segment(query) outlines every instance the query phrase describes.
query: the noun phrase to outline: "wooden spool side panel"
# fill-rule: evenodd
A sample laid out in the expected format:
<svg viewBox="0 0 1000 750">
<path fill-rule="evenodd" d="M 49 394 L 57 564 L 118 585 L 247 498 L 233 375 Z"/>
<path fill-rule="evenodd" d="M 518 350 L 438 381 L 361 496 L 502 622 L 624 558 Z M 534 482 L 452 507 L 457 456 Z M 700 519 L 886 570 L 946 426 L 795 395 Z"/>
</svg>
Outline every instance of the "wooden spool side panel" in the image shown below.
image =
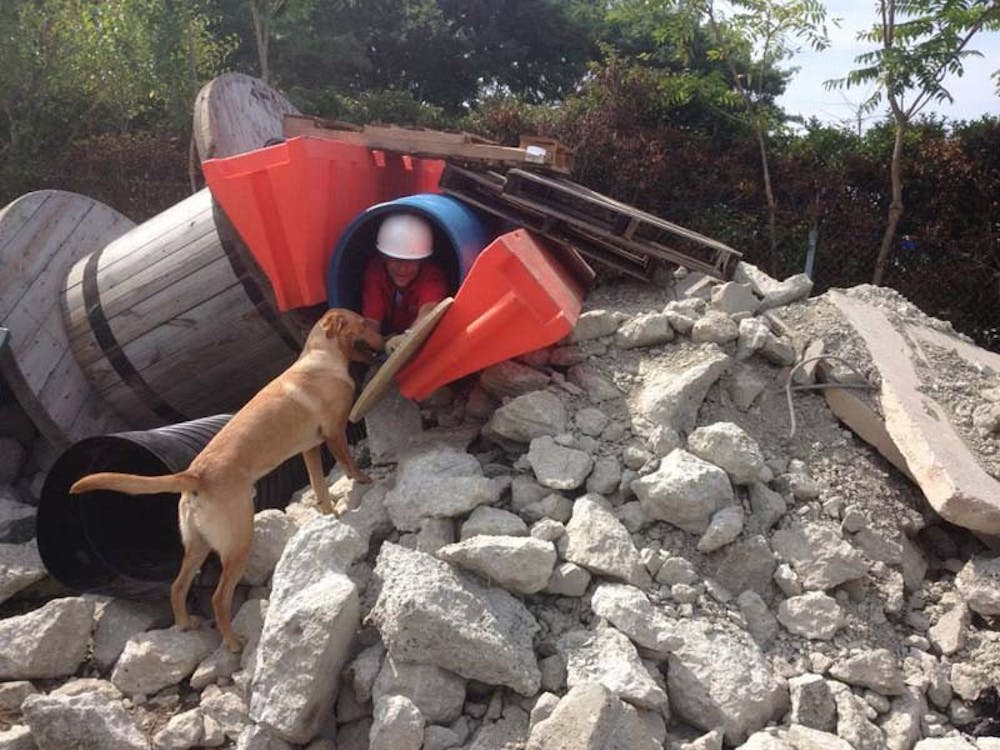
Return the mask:
<svg viewBox="0 0 1000 750">
<path fill-rule="evenodd" d="M 73 357 L 60 312 L 60 287 L 73 264 L 129 230 L 134 225 L 127 218 L 90 198 L 60 191 L 37 191 L 15 201 L 0 212 L 0 326 L 10 329 L 11 339 L 5 374 L 19 402 L 42 433 L 54 444 L 61 447 L 89 435 L 120 430 L 125 426 L 101 406 L 82 369 Z"/>
<path fill-rule="evenodd" d="M 195 100 L 193 129 L 196 146 L 201 160 L 230 156 L 261 148 L 271 138 L 283 136 L 283 114 L 299 114 L 298 110 L 281 94 L 259 79 L 239 73 L 226 73 L 212 80 L 201 89 Z"/>
</svg>

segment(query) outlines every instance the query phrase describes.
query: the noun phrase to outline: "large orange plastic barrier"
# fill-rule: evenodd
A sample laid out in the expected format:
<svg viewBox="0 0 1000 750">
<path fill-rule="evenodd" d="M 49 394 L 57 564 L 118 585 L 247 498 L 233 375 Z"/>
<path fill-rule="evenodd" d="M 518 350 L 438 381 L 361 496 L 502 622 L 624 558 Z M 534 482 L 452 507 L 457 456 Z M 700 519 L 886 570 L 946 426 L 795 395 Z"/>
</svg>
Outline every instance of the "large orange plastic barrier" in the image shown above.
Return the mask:
<svg viewBox="0 0 1000 750">
<path fill-rule="evenodd" d="M 326 302 L 325 273 L 339 235 L 357 214 L 375 204 L 413 193 L 435 192 L 444 166 L 443 161 L 391 154 L 357 145 L 302 136 L 268 147 L 226 158 L 206 160 L 202 165 L 209 189 L 271 283 L 280 310 Z"/>
<path fill-rule="evenodd" d="M 499 237 L 480 253 L 457 294 L 454 302 L 418 355 L 396 376 L 401 392 L 410 399 L 422 400 L 439 387 L 485 367 L 557 342 L 570 333 L 579 316 L 583 298 L 583 290 L 535 236 L 522 228 Z"/>
</svg>

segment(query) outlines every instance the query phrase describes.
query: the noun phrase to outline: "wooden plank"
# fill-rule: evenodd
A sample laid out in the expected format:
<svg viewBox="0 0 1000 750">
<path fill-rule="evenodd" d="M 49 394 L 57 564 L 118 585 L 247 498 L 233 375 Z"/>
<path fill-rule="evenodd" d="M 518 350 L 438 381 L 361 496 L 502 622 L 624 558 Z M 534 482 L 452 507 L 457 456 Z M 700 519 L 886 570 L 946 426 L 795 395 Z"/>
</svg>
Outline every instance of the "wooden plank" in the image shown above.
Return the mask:
<svg viewBox="0 0 1000 750">
<path fill-rule="evenodd" d="M 199 91 L 194 104 L 193 133 L 200 161 L 230 156 L 261 148 L 271 138 L 280 138 L 282 134 L 282 119 L 285 114 L 297 114 L 298 110 L 281 94 L 259 79 L 239 73 L 225 73 L 212 80 Z"/>
<path fill-rule="evenodd" d="M 376 149 L 423 157 L 438 158 L 505 164 L 541 164 L 552 170 L 567 173 L 568 169 L 557 164 L 553 153 L 546 151 L 541 157 L 525 148 L 507 147 L 475 138 L 469 134 L 391 127 L 365 126 L 361 131 L 326 128 L 319 119 L 306 116 L 285 116 L 284 132 L 286 137 L 306 136 L 330 139 Z"/>
</svg>

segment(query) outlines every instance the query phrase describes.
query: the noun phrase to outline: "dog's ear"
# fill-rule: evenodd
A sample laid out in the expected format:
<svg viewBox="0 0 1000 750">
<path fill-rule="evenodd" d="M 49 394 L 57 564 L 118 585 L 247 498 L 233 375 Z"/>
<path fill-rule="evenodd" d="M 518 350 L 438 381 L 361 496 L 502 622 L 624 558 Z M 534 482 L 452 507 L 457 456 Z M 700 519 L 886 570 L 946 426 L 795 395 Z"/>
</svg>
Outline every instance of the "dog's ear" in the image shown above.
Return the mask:
<svg viewBox="0 0 1000 750">
<path fill-rule="evenodd" d="M 337 311 L 332 313 L 327 313 L 322 322 L 322 325 L 326 338 L 333 338 L 340 332 L 345 322 L 344 317 Z"/>
</svg>

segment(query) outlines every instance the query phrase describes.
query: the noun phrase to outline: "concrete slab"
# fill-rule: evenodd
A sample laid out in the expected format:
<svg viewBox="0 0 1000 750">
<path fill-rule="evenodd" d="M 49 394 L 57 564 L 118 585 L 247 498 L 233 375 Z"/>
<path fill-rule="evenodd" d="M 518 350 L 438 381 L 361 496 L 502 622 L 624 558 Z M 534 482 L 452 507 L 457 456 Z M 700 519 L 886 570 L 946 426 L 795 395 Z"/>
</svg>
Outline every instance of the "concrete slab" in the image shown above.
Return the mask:
<svg viewBox="0 0 1000 750">
<path fill-rule="evenodd" d="M 916 363 L 927 359 L 918 342 L 922 340 L 938 346 L 948 346 L 1000 372 L 1000 358 L 946 334 L 910 323 L 895 327 L 880 308 L 832 290 L 828 296 L 867 345 L 882 380 L 879 396 L 885 427 L 931 506 L 948 521 L 984 534 L 1000 534 L 1000 483 L 985 471 L 950 420 L 946 409 L 930 395 L 924 392 Z"/>
</svg>

